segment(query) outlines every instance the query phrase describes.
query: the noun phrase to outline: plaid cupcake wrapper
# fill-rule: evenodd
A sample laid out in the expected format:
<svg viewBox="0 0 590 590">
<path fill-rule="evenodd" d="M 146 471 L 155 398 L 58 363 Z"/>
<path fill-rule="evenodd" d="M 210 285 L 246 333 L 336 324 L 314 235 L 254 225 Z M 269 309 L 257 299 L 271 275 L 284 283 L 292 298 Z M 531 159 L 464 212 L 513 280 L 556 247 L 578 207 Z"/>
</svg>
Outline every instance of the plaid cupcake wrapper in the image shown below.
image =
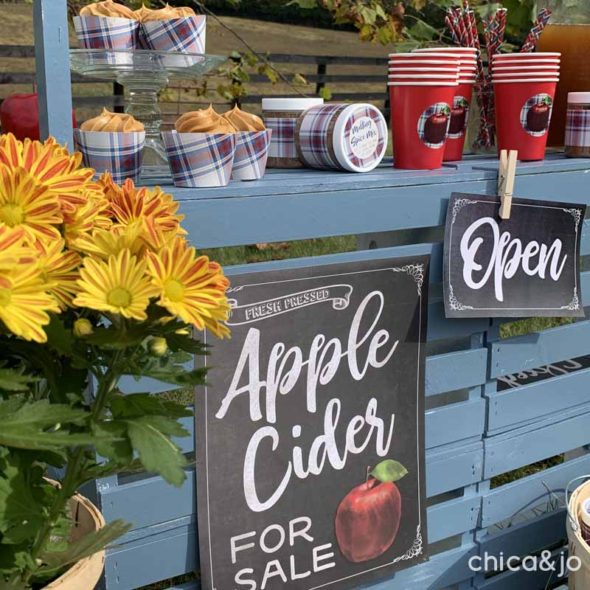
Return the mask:
<svg viewBox="0 0 590 590">
<path fill-rule="evenodd" d="M 421 141 L 428 147 L 432 149 L 439 149 L 444 147 L 450 124 L 450 119 L 451 107 L 446 103 L 440 102 L 432 105 L 423 112 L 418 121 L 417 128 L 418 135 Z M 433 124 L 428 122 L 434 116 L 442 116 L 444 113 L 446 120 L 444 133 L 436 133 L 436 138 L 431 128 Z M 433 141 L 433 139 L 439 139 L 440 135 L 440 141 Z"/>
<path fill-rule="evenodd" d="M 110 172 L 115 182 L 123 182 L 127 177 L 137 181 L 140 175 L 145 139 L 145 132 L 109 132 L 83 131 L 74 129 L 74 141 L 76 150 L 81 152 L 86 166 L 95 169 L 99 174 L 106 171 Z"/>
<path fill-rule="evenodd" d="M 263 177 L 265 173 L 273 131 L 268 129 L 264 131 L 254 132 L 240 132 L 236 134 L 236 148 L 232 174 L 233 179 L 244 181 L 257 180 Z"/>
<path fill-rule="evenodd" d="M 292 159 L 298 157 L 295 141 L 295 130 L 297 122 L 297 118 L 285 118 L 265 117 L 264 121 L 267 129 L 272 131 L 272 137 L 269 150 L 269 156 L 275 158 L 287 158 Z"/>
<path fill-rule="evenodd" d="M 553 104 L 552 98 L 547 93 L 540 93 L 528 99 L 521 110 L 520 116 L 520 120 L 522 127 L 526 133 L 534 137 L 542 137 L 548 132 L 551 119 Z M 540 112 L 535 112 L 536 109 Z"/>
<path fill-rule="evenodd" d="M 567 114 L 565 144 L 566 146 L 577 147 L 590 147 L 590 110 L 580 109 L 568 109 Z"/>
<path fill-rule="evenodd" d="M 91 49 L 101 49 L 130 50 L 138 47 L 138 42 L 139 22 L 132 20 L 123 18 L 88 16 L 83 17 L 77 16 L 73 18 L 76 35 L 82 48 Z M 113 56 L 113 60 L 116 57 L 122 56 Z"/>
<path fill-rule="evenodd" d="M 173 51 L 183 53 L 191 53 L 204 54 L 206 43 L 206 15 L 198 15 L 163 21 L 156 21 L 146 22 L 141 25 L 139 36 L 141 45 L 147 49 L 162 51 Z"/>
<path fill-rule="evenodd" d="M 175 131 L 161 133 L 167 154 L 169 165 L 175 186 L 182 187 L 194 187 L 201 188 L 226 186 L 230 181 L 236 148 L 236 138 L 234 134 L 179 133 Z"/>
</svg>

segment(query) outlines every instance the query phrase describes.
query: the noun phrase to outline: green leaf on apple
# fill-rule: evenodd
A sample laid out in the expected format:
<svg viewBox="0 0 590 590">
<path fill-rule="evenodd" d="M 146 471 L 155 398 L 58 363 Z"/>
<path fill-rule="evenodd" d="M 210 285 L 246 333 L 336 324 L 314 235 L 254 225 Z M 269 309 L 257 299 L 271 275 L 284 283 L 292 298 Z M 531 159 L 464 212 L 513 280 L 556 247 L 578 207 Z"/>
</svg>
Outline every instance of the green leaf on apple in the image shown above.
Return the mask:
<svg viewBox="0 0 590 590">
<path fill-rule="evenodd" d="M 371 475 L 383 483 L 390 482 L 396 482 L 405 476 L 408 472 L 406 468 L 399 462 L 391 459 L 388 459 L 381 462 L 371 471 L 370 475 Z"/>
</svg>

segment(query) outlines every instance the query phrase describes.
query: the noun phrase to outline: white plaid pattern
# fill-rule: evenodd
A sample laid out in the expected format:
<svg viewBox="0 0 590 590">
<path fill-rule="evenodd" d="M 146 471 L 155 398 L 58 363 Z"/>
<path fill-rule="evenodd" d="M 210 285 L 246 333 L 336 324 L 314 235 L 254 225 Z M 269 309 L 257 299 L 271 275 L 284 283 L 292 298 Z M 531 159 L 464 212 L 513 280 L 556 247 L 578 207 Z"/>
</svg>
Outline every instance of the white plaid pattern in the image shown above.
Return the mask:
<svg viewBox="0 0 590 590">
<path fill-rule="evenodd" d="M 115 182 L 122 182 L 129 177 L 136 182 L 140 175 L 146 132 L 106 132 L 84 131 L 74 129 L 74 140 L 76 149 L 82 153 L 85 166 L 95 169 L 99 174 L 106 171 L 110 172 Z"/>
<path fill-rule="evenodd" d="M 269 151 L 269 156 L 275 158 L 282 158 L 297 159 L 298 157 L 295 141 L 295 130 L 297 122 L 297 118 L 287 118 L 265 117 L 264 122 L 267 128 L 272 131 L 272 138 Z"/>
<path fill-rule="evenodd" d="M 198 15 L 163 21 L 153 21 L 142 23 L 140 30 L 140 42 L 147 49 L 162 51 L 173 51 L 183 53 L 191 53 L 204 54 L 206 45 L 206 15 Z"/>
<path fill-rule="evenodd" d="M 269 153 L 269 147 L 271 142 L 272 130 L 266 130 L 255 132 L 240 132 L 236 133 L 236 150 L 233 164 L 232 177 L 234 179 L 243 181 L 258 180 L 264 176 Z"/>
<path fill-rule="evenodd" d="M 73 19 L 76 34 L 81 47 L 88 49 L 104 49 L 129 50 L 137 48 L 138 44 L 138 38 L 139 24 L 137 21 L 124 18 L 107 17 L 87 16 L 83 17 L 77 16 Z"/>
<path fill-rule="evenodd" d="M 574 109 L 570 108 L 567 112 L 566 132 L 565 141 L 565 146 L 580 147 L 590 147 L 590 110 L 584 109 Z"/>
<path fill-rule="evenodd" d="M 175 186 L 182 187 L 195 187 L 200 188 L 226 186 L 230 181 L 236 145 L 235 134 L 179 133 L 175 131 L 161 133 L 167 153 L 170 168 Z"/>
<path fill-rule="evenodd" d="M 305 163 L 309 167 L 321 169 L 342 169 L 342 167 L 330 153 L 328 129 L 333 116 L 343 111 L 349 105 L 339 104 L 333 104 L 331 105 L 321 105 L 313 107 L 305 111 L 304 116 L 301 120 L 298 136 L 298 145 L 300 152 L 300 157 Z"/>
<path fill-rule="evenodd" d="M 438 149 L 444 147 L 446 137 L 450 123 L 450 106 L 446 103 L 440 102 L 432 105 L 426 109 L 418 119 L 417 130 L 419 136 L 422 142 L 429 148 Z M 430 143 L 425 136 L 425 131 L 426 123 L 431 116 L 440 113 L 446 113 L 448 114 L 446 131 L 442 141 L 438 143 Z"/>
<path fill-rule="evenodd" d="M 550 96 L 545 93 L 540 93 L 528 99 L 521 110 L 520 117 L 520 122 L 525 132 L 534 137 L 543 137 L 548 131 L 552 113 L 553 102 Z M 529 113 L 532 107 L 541 104 L 547 104 L 549 107 L 549 116 L 546 128 L 541 131 L 529 130 Z"/>
</svg>

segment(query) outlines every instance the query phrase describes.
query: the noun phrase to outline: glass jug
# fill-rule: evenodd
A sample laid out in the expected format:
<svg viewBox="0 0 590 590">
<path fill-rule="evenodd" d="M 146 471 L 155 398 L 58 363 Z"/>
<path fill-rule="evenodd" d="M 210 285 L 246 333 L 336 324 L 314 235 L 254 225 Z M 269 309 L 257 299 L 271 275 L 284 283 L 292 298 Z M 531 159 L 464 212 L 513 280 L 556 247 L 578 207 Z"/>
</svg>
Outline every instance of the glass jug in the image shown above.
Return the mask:
<svg viewBox="0 0 590 590">
<path fill-rule="evenodd" d="M 560 79 L 557 90 L 549 135 L 548 144 L 552 146 L 563 146 L 564 142 L 568 92 L 579 91 L 590 91 L 590 0 L 541 0 L 537 2 L 539 9 L 548 8 L 553 11 L 550 23 L 542 33 L 536 51 L 549 52 L 557 51 L 562 53 Z"/>
</svg>

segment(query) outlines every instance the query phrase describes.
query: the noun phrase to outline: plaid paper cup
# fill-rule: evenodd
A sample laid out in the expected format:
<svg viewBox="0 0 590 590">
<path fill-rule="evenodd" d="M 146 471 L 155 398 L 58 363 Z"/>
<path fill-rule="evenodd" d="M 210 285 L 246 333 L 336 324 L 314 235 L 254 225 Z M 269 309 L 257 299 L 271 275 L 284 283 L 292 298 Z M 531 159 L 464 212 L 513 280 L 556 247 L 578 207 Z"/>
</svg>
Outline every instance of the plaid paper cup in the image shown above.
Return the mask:
<svg viewBox="0 0 590 590">
<path fill-rule="evenodd" d="M 119 17 L 75 16 L 73 20 L 76 34 L 81 47 L 87 49 L 99 49 L 132 50 L 138 47 L 138 41 L 139 23 L 134 20 Z"/>
<path fill-rule="evenodd" d="M 261 179 L 265 174 L 272 134 L 272 130 L 268 129 L 267 130 L 254 132 L 240 132 L 236 133 L 236 147 L 235 156 L 233 164 L 232 178 L 237 180 L 248 181 Z"/>
<path fill-rule="evenodd" d="M 184 133 L 171 131 L 161 133 L 167 154 L 169 165 L 175 186 L 180 187 L 192 187 L 201 188 L 226 186 L 230 181 L 236 148 L 236 138 L 234 134 Z"/>
<path fill-rule="evenodd" d="M 110 172 L 115 182 L 122 182 L 129 177 L 136 182 L 140 176 L 145 138 L 145 131 L 139 132 L 106 132 L 84 131 L 75 128 L 74 133 L 75 148 L 82 153 L 85 166 L 95 169 L 99 174 L 106 171 Z"/>
<path fill-rule="evenodd" d="M 206 43 L 206 15 L 198 15 L 162 21 L 150 21 L 141 24 L 140 33 L 140 42 L 144 48 L 161 51 L 172 51 L 182 53 L 204 54 Z"/>
</svg>

